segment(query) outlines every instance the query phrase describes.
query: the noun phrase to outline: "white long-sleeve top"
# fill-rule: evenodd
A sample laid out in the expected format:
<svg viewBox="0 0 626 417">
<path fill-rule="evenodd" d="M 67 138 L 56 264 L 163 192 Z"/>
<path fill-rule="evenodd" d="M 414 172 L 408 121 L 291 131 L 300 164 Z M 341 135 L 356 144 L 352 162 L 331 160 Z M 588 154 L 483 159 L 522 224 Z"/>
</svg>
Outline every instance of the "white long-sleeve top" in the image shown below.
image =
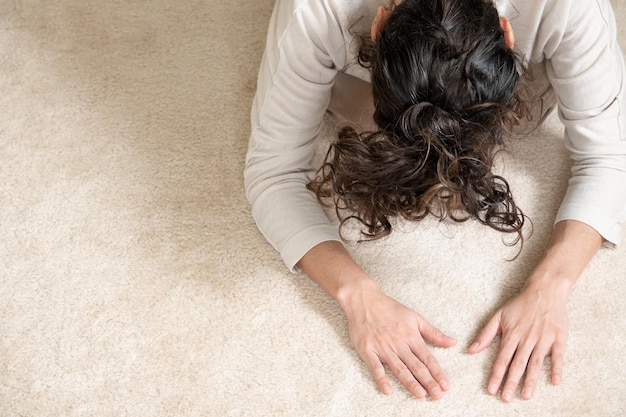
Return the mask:
<svg viewBox="0 0 626 417">
<path fill-rule="evenodd" d="M 279 252 L 287 267 L 293 271 L 298 261 L 314 246 L 324 241 L 340 239 L 336 227 L 331 225 L 315 197 L 306 187 L 318 167 L 313 162 L 324 115 L 331 100 L 331 91 L 339 73 L 349 73 L 368 82 L 369 74 L 355 63 L 359 44 L 356 33 L 368 33 L 377 7 L 386 4 L 386 0 L 277 0 L 270 23 L 251 114 L 251 133 L 245 171 L 246 194 L 252 205 L 252 214 L 265 237 Z M 624 62 L 617 42 L 614 14 L 608 0 L 494 0 L 501 15 L 508 17 L 514 29 L 516 41 L 515 48 L 524 58 L 524 65 L 532 70 L 533 92 L 555 92 L 560 118 L 565 127 L 565 143 L 573 162 L 571 177 L 555 222 L 571 219 L 586 223 L 599 232 L 609 244 L 617 244 L 620 239 L 622 222 L 626 214 L 626 101 Z"/>
</svg>

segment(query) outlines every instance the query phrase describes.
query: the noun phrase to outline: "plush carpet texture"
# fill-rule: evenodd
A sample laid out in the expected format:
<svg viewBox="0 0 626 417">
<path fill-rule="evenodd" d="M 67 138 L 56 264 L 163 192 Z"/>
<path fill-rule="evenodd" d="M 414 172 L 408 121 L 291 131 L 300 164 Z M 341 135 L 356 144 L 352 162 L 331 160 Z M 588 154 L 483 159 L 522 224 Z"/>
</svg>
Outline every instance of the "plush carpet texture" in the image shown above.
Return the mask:
<svg viewBox="0 0 626 417">
<path fill-rule="evenodd" d="M 389 397 L 378 392 L 367 370 L 350 345 L 344 316 L 336 303 L 305 277 L 290 274 L 257 230 L 244 195 L 242 174 L 249 130 L 249 112 L 273 0 L 218 1 L 114 0 L 0 0 L 0 417 L 91 416 L 626 416 L 626 302 L 626 246 L 600 251 L 579 281 L 569 301 L 571 326 L 562 386 L 549 384 L 547 368 L 533 400 L 505 403 L 486 394 L 486 381 L 498 345 L 475 357 L 464 351 L 493 311 L 519 290 L 545 246 L 568 175 L 568 158 L 562 146 L 562 127 L 555 116 L 529 137 L 513 141 L 497 165 L 509 180 L 520 205 L 534 222 L 534 231 L 517 260 L 509 262 L 518 249 L 503 246 L 501 235 L 474 222 L 459 225 L 427 220 L 419 224 L 401 224 L 397 233 L 382 241 L 348 247 L 386 292 L 414 309 L 460 342 L 451 349 L 434 349 L 451 382 L 451 389 L 441 401 L 413 399 L 394 378 L 394 391 Z M 626 2 L 613 0 L 619 22 L 626 23 Z M 323 134 L 328 141 L 336 129 L 329 121 Z M 619 34 L 626 46 L 626 29 Z"/>
</svg>

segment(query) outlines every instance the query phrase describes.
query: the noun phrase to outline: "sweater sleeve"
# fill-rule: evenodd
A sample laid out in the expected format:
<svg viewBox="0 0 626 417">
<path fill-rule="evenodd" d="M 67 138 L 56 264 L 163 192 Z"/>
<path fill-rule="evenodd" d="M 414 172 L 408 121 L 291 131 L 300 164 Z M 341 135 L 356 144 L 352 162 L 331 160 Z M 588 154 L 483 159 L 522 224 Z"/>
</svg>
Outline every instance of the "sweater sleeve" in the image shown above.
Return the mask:
<svg viewBox="0 0 626 417">
<path fill-rule="evenodd" d="M 610 246 L 619 243 L 626 205 L 626 128 L 625 124 L 626 94 L 624 87 L 624 63 L 617 40 L 614 14 L 608 0 L 562 0 L 563 7 L 555 7 L 550 10 L 555 16 L 548 16 L 544 22 L 550 35 L 545 37 L 544 52 L 547 64 L 547 73 L 557 95 L 559 107 L 559 115 L 565 127 L 565 145 L 569 152 L 573 163 L 571 176 L 566 194 L 557 215 L 556 221 L 571 219 L 586 223 L 599 232 Z"/>
<path fill-rule="evenodd" d="M 287 267 L 292 271 L 297 271 L 296 264 L 308 250 L 319 243 L 329 240 L 340 240 L 336 228 L 331 225 L 315 197 L 306 187 L 315 172 L 314 158 L 324 115 L 330 100 L 331 90 L 337 71 L 345 65 L 346 54 L 342 26 L 336 12 L 326 1 L 277 0 L 268 31 L 265 51 L 258 76 L 257 90 L 251 110 L 251 131 L 244 175 L 246 194 L 252 206 L 252 214 L 263 235 L 280 254 Z"/>
</svg>

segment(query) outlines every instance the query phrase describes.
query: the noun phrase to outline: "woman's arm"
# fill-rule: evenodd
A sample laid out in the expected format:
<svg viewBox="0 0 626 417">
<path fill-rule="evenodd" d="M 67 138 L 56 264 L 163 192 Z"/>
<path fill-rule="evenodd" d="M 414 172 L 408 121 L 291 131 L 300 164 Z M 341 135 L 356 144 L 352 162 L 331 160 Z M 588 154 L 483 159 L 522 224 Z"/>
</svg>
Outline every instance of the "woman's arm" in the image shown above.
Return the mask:
<svg viewBox="0 0 626 417">
<path fill-rule="evenodd" d="M 441 397 L 448 384 L 436 360 L 429 351 L 424 339 L 441 346 L 450 346 L 456 342 L 428 324 L 416 313 L 385 295 L 374 282 L 353 260 L 340 242 L 336 227 L 331 226 L 313 194 L 305 188 L 314 173 L 313 159 L 323 116 L 329 104 L 337 70 L 345 65 L 345 48 L 342 31 L 333 11 L 324 9 L 328 2 L 300 2 L 297 10 L 293 1 L 283 0 L 277 2 L 269 29 L 266 49 L 259 74 L 258 86 L 252 110 L 252 130 L 245 172 L 246 192 L 252 206 L 252 213 L 260 229 L 268 240 L 280 253 L 287 266 L 292 270 L 297 266 L 306 273 L 337 301 L 347 316 L 351 341 L 372 372 L 379 388 L 385 393 L 391 390 L 383 365 L 387 365 L 403 384 L 416 396 L 423 397 L 428 394 L 435 398 Z"/>
<path fill-rule="evenodd" d="M 451 347 L 457 342 L 452 338 L 447 336 L 426 322 L 420 315 L 385 295 L 363 269 L 356 264 L 342 244 L 338 242 L 328 241 L 317 245 L 304 256 L 298 265 L 306 274 L 339 303 L 348 320 L 350 338 L 357 352 L 368 366 L 380 390 L 387 394 L 392 390 L 383 365 L 387 365 L 392 372 L 409 391 L 418 398 L 423 398 L 428 394 L 434 399 L 439 399 L 448 388 L 449 384 L 436 358 L 431 354 L 425 340 L 442 347 Z"/>
<path fill-rule="evenodd" d="M 608 0 L 585 2 L 574 0 L 530 0 L 520 4 L 520 15 L 511 21 L 521 30 L 537 26 L 532 23 L 540 12 L 537 33 L 532 35 L 534 51 L 528 55 L 545 59 L 547 74 L 558 98 L 559 116 L 565 127 L 565 144 L 573 163 L 567 193 L 560 207 L 552 237 L 544 256 L 529 277 L 523 290 L 496 313 L 469 349 L 470 353 L 478 353 L 487 347 L 498 333 L 502 335 L 499 350 L 487 387 L 489 394 L 496 394 L 503 383 L 502 398 L 510 402 L 522 376 L 526 372 L 522 393 L 524 399 L 531 397 L 546 356 L 551 355 L 553 384 L 560 383 L 563 373 L 563 355 L 566 343 L 568 327 L 566 302 L 573 285 L 603 243 L 616 244 L 619 240 L 626 207 L 626 193 L 620 191 L 626 187 L 626 123 L 624 116 L 626 100 L 623 58 L 617 42 L 615 20 Z"/>
<path fill-rule="evenodd" d="M 244 174 L 246 195 L 252 206 L 252 214 L 261 232 L 278 252 L 289 269 L 293 270 L 298 260 L 311 248 L 321 241 L 339 239 L 336 228 L 331 225 L 315 197 L 306 187 L 316 171 L 314 160 L 323 119 L 331 97 L 331 91 L 338 69 L 345 67 L 346 54 L 341 22 L 325 2 L 296 2 L 292 0 L 279 0 L 276 4 L 268 30 L 266 45 L 258 76 L 257 89 L 251 111 L 251 130 Z"/>
</svg>

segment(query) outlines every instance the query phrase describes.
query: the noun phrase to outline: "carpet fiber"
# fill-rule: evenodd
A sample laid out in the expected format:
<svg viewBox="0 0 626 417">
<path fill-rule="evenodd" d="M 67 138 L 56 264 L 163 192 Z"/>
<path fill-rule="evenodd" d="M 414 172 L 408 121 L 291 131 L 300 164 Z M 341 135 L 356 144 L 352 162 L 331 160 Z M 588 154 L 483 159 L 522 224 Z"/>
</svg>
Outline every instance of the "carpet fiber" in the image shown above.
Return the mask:
<svg viewBox="0 0 626 417">
<path fill-rule="evenodd" d="M 256 228 L 243 192 L 242 173 L 249 129 L 249 111 L 273 0 L 218 1 L 114 0 L 0 0 L 0 415 L 4 417 L 97 416 L 626 416 L 626 381 L 623 354 L 626 349 L 626 245 L 599 253 L 579 281 L 569 302 L 571 327 L 562 386 L 549 385 L 547 367 L 533 400 L 505 404 L 484 392 L 497 344 L 476 357 L 464 351 L 493 311 L 518 290 L 543 251 L 566 182 L 569 162 L 562 145 L 562 128 L 555 116 L 529 137 L 514 140 L 498 162 L 498 169 L 510 181 L 518 203 L 533 220 L 534 230 L 518 260 L 508 262 L 518 249 L 504 246 L 501 235 L 473 222 L 458 225 L 426 220 L 418 225 L 399 224 L 399 231 L 381 242 L 349 246 L 353 254 L 387 293 L 413 308 L 460 343 L 451 349 L 434 349 L 452 384 L 442 401 L 415 400 L 395 381 L 391 396 L 379 394 L 367 370 L 350 345 L 344 316 L 336 304 L 305 277 L 290 274 Z M 619 22 L 626 23 L 626 2 L 614 0 Z M 331 139 L 335 128 L 328 121 L 323 136 Z M 621 30 L 622 45 L 626 45 L 626 30 Z"/>
</svg>

